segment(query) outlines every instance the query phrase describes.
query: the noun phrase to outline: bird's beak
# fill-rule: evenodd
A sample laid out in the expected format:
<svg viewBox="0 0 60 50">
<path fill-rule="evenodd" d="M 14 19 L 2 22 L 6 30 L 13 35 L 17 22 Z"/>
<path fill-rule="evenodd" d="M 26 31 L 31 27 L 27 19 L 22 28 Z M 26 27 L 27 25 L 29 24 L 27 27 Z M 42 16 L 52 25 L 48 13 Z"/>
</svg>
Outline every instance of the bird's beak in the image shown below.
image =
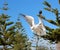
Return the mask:
<svg viewBox="0 0 60 50">
<path fill-rule="evenodd" d="M 25 17 L 25 15 L 21 13 L 20 14 L 20 15 Z"/>
</svg>

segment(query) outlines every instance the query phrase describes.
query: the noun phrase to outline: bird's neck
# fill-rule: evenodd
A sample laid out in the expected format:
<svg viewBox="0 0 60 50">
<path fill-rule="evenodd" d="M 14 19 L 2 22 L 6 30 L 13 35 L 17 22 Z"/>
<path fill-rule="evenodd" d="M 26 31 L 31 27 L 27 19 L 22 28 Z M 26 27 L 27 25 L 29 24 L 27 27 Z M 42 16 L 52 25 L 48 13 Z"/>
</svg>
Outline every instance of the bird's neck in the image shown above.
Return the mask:
<svg viewBox="0 0 60 50">
<path fill-rule="evenodd" d="M 40 17 L 38 17 L 38 21 L 39 19 L 38 26 L 41 22 L 42 24 L 42 18 Z"/>
</svg>

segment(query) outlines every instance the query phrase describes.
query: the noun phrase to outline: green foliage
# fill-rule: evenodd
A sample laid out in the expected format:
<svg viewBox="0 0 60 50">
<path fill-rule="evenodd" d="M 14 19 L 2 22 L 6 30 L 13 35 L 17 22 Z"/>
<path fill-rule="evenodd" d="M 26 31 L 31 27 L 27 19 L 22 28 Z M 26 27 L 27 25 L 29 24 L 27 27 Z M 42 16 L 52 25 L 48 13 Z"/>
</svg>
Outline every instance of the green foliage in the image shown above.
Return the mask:
<svg viewBox="0 0 60 50">
<path fill-rule="evenodd" d="M 7 19 L 9 19 L 8 16 L 3 16 L 6 14 L 1 14 L 3 15 L 0 15 L 1 20 L 0 23 L 0 45 L 2 45 L 7 48 L 5 48 L 5 50 L 8 49 L 6 46 L 8 45 L 8 48 L 10 46 L 11 47 L 12 47 L 13 50 L 22 50 L 26 49 L 26 44 L 28 48 L 29 44 L 28 46 L 28 39 L 25 33 L 24 29 L 21 24 L 22 23 L 17 21 L 14 25 L 14 22 L 13 22 L 8 21 L 7 23 Z M 4 21 L 4 22 L 1 21 L 5 20 Z M 8 26 L 8 27 L 7 28 L 7 26 Z M 23 29 L 22 30 L 22 28 L 23 28 Z M 31 46 L 31 45 L 30 44 L 30 46 Z M 4 49 L 4 48 L 3 47 L 3 49 Z"/>
<path fill-rule="evenodd" d="M 5 26 L 13 24 L 13 22 L 9 22 L 5 24 L 7 25 Z"/>
<path fill-rule="evenodd" d="M 51 11 L 51 8 L 47 7 L 49 8 L 43 8 L 46 10 Z"/>
<path fill-rule="evenodd" d="M 58 25 L 55 21 L 51 20 L 46 20 L 50 23 L 56 25 Z"/>
<path fill-rule="evenodd" d="M 46 7 L 48 8 L 43 8 L 46 10 L 50 12 L 54 13 L 54 14 L 56 17 L 55 16 L 56 20 L 52 21 L 54 20 L 49 19 L 49 20 L 45 18 L 44 20 L 45 20 L 50 23 L 58 27 L 54 29 L 53 27 L 53 29 L 48 26 L 45 26 L 47 30 L 47 35 L 41 36 L 45 39 L 47 39 L 51 41 L 52 42 L 59 42 L 60 40 L 59 36 L 60 38 L 60 21 L 59 17 L 60 19 L 58 8 L 49 8 L 52 6 L 48 4 L 50 3 L 47 3 L 45 0 L 44 5 L 48 6 Z M 59 2 L 60 4 L 60 0 L 59 0 Z"/>
<path fill-rule="evenodd" d="M 60 0 L 59 0 L 59 4 L 60 4 Z"/>
<path fill-rule="evenodd" d="M 30 50 L 31 45 L 28 44 L 28 39 L 25 31 L 21 24 L 21 22 L 19 20 L 16 22 L 15 23 L 11 21 L 9 21 L 10 17 L 10 16 L 7 15 L 3 13 L 3 14 L 0 15 L 0 46 L 3 46 L 2 50 L 12 50 L 10 49 L 15 50 L 25 50 L 27 48 L 25 47 L 29 47 Z M 4 6 L 1 10 L 6 10 L 4 11 L 8 10 L 8 7 L 5 7 L 8 5 L 5 1 Z M 26 46 L 26 45 L 27 45 L 27 46 Z"/>
<path fill-rule="evenodd" d="M 24 35 L 22 34 L 17 33 L 15 37 L 15 41 L 17 42 L 14 42 L 14 50 L 23 50 L 25 48 L 27 40 L 27 37 L 26 36 L 22 36 Z"/>
<path fill-rule="evenodd" d="M 44 27 L 48 30 L 46 31 L 52 32 L 52 30 L 55 30 L 47 26 Z"/>
<path fill-rule="evenodd" d="M 50 9 L 51 7 L 51 5 L 46 1 L 45 0 L 43 4 L 49 7 Z"/>
<path fill-rule="evenodd" d="M 28 46 L 30 50 L 31 44 L 29 46 L 28 41 L 28 39 L 24 29 L 21 24 L 22 23 L 18 21 L 20 20 L 18 20 L 15 25 L 15 29 L 16 27 L 15 31 L 16 35 L 15 34 L 14 40 L 15 40 L 13 44 L 14 44 L 14 46 L 13 50 L 26 50 L 24 49 L 28 50 L 27 49 Z M 30 41 L 30 43 L 31 43 L 31 42 Z"/>
<path fill-rule="evenodd" d="M 9 41 L 8 39 L 10 39 L 10 36 L 13 34 L 14 30 L 12 31 L 13 30 L 9 31 L 7 30 L 7 26 L 13 24 L 13 22 L 9 22 L 9 23 L 6 22 L 9 17 L 7 15 L 3 14 L 1 14 L 0 17 L 1 18 L 0 25 L 0 43 L 1 41 L 0 45 L 8 45 Z M 11 44 L 11 43 L 10 42 L 10 44 Z"/>
</svg>

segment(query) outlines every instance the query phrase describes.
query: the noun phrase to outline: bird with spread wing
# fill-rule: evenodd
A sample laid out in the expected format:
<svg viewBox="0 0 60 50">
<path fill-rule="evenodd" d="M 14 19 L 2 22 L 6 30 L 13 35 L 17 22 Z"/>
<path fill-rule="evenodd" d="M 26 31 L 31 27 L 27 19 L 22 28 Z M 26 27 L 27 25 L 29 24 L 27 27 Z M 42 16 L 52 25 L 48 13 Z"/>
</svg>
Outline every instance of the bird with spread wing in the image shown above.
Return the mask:
<svg viewBox="0 0 60 50">
<path fill-rule="evenodd" d="M 46 30 L 43 24 L 42 19 L 43 18 L 39 17 L 38 16 L 39 22 L 38 24 L 35 24 L 34 19 L 33 17 L 28 15 L 23 14 L 19 14 L 24 17 L 30 26 L 31 30 L 37 35 L 39 36 L 44 35 L 46 34 Z M 40 16 L 42 16 L 42 11 L 39 12 Z"/>
</svg>

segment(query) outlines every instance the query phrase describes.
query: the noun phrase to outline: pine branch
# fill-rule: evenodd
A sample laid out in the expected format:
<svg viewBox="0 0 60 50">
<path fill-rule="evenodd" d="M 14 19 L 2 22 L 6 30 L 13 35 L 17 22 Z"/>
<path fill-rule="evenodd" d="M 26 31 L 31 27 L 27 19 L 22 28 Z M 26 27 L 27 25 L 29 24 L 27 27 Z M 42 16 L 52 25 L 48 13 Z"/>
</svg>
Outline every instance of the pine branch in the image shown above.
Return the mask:
<svg viewBox="0 0 60 50">
<path fill-rule="evenodd" d="M 55 29 L 53 29 L 47 26 L 44 27 L 50 32 L 51 32 Z"/>
<path fill-rule="evenodd" d="M 5 24 L 7 25 L 6 26 L 13 24 L 13 22 L 9 22 Z"/>
<path fill-rule="evenodd" d="M 57 8 L 53 9 L 52 8 L 52 12 L 56 15 L 57 18 L 59 13 Z"/>
<path fill-rule="evenodd" d="M 51 11 L 51 8 L 47 7 L 49 8 L 44 8 L 45 10 L 50 11 Z"/>
<path fill-rule="evenodd" d="M 11 26 L 11 27 L 7 29 L 7 31 L 11 31 L 15 29 L 15 26 Z"/>
<path fill-rule="evenodd" d="M 50 9 L 51 7 L 51 5 L 46 1 L 45 0 L 43 4 L 49 7 Z"/>
<path fill-rule="evenodd" d="M 48 22 L 54 25 L 58 25 L 57 24 L 55 21 L 51 20 L 47 20 Z"/>
<path fill-rule="evenodd" d="M 59 0 L 59 4 L 60 4 L 60 0 Z"/>
</svg>

